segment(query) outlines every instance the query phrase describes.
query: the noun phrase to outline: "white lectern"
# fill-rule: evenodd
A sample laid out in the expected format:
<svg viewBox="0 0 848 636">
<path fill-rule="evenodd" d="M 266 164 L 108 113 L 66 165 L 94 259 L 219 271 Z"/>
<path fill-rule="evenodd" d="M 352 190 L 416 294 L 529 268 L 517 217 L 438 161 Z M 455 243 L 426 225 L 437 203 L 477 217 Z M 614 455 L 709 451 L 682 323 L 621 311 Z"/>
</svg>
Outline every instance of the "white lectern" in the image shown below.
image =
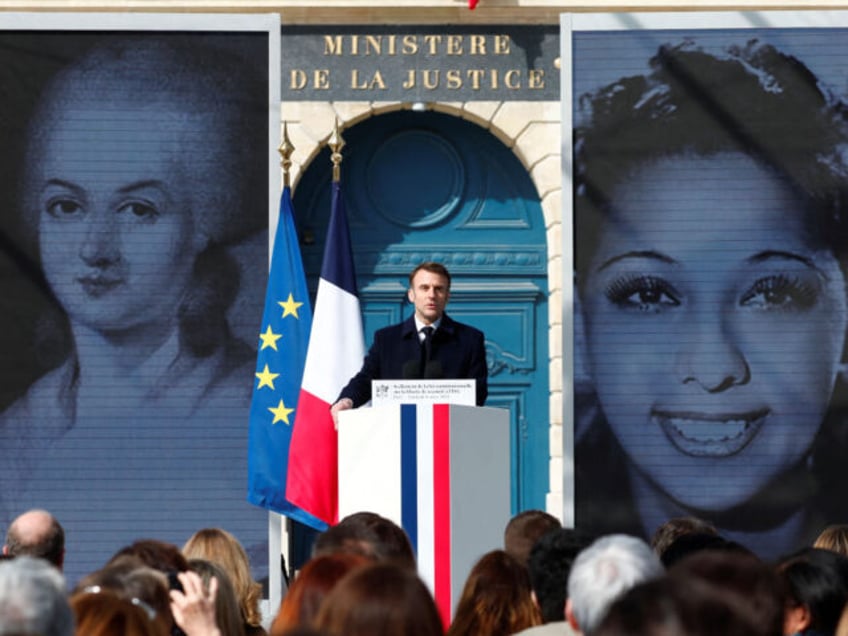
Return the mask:
<svg viewBox="0 0 848 636">
<path fill-rule="evenodd" d="M 503 547 L 503 530 L 510 517 L 510 430 L 509 413 L 506 409 L 440 404 L 395 404 L 341 412 L 339 420 L 339 518 L 360 511 L 372 511 L 391 519 L 402 526 L 409 535 L 417 554 L 419 572 L 433 592 L 444 622 L 448 624 L 471 567 L 486 552 Z"/>
</svg>

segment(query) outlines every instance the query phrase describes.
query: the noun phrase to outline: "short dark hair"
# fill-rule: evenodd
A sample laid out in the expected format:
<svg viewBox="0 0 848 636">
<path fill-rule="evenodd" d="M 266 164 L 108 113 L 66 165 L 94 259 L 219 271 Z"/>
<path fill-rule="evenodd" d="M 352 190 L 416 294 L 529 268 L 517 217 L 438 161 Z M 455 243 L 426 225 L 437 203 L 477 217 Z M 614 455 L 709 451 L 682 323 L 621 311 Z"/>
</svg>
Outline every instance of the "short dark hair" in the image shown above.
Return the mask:
<svg viewBox="0 0 848 636">
<path fill-rule="evenodd" d="M 441 263 L 430 261 L 423 262 L 416 266 L 409 275 L 409 283 L 410 289 L 413 285 L 413 279 L 418 272 L 424 270 L 441 276 L 446 278 L 448 291 L 450 289 L 451 283 L 451 275 L 445 266 Z"/>
<path fill-rule="evenodd" d="M 591 536 L 572 528 L 557 528 L 546 533 L 539 538 L 532 547 L 527 564 L 532 587 L 545 623 L 561 621 L 564 619 L 564 608 L 567 595 L 567 583 L 573 562 L 579 552 L 591 543 Z"/>
<path fill-rule="evenodd" d="M 562 527 L 560 521 L 552 515 L 544 511 L 536 509 L 531 509 L 518 513 L 509 520 L 504 531 L 504 550 L 526 566 L 532 547 L 540 537 L 548 532 Z"/>
</svg>

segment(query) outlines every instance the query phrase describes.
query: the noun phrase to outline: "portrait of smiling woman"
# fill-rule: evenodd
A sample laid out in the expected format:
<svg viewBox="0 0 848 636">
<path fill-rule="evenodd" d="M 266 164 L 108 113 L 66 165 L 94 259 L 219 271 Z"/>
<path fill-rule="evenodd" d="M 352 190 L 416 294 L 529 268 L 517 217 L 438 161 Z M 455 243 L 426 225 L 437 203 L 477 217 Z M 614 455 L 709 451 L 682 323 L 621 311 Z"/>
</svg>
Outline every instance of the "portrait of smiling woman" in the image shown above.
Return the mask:
<svg viewBox="0 0 848 636">
<path fill-rule="evenodd" d="M 799 61 L 758 40 L 710 52 L 691 41 L 659 47 L 648 75 L 627 77 L 579 99 L 575 135 L 575 230 L 576 338 L 589 380 L 576 390 L 576 521 L 593 532 L 628 531 L 645 537 L 671 516 L 693 515 L 712 521 L 723 534 L 770 558 L 812 540 L 826 523 L 846 516 L 837 506 L 845 471 L 837 466 L 845 447 L 843 359 L 848 321 L 846 274 L 848 181 L 846 107 Z"/>
<path fill-rule="evenodd" d="M 255 351 L 235 334 L 228 319 L 245 271 L 263 282 L 267 255 L 261 244 L 267 217 L 267 86 L 239 57 L 226 36 L 177 35 L 97 37 L 47 83 L 27 128 L 20 206 L 46 282 L 62 315 L 49 340 L 65 354 L 0 415 L 0 473 L 3 485 L 0 506 L 5 519 L 31 507 L 47 508 L 61 520 L 74 547 L 68 547 L 70 575 L 90 571 L 120 546 L 144 535 L 180 543 L 201 525 L 227 525 L 248 547 L 264 540 L 263 516 L 245 502 L 246 433 Z M 234 246 L 254 235 L 261 237 L 249 270 L 234 257 Z M 250 315 L 252 329 L 257 329 L 262 300 Z M 252 49 L 267 58 L 262 40 Z M 65 346 L 56 345 L 60 331 L 66 333 Z"/>
</svg>

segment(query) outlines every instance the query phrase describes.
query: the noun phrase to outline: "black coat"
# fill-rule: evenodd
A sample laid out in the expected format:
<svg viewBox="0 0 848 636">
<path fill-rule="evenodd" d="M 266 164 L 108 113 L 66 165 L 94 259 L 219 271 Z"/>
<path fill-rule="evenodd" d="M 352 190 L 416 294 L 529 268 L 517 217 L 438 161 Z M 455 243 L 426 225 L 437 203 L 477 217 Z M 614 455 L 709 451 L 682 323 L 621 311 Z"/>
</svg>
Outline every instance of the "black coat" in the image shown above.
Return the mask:
<svg viewBox="0 0 848 636">
<path fill-rule="evenodd" d="M 421 347 L 413 316 L 401 323 L 382 328 L 375 333 L 374 340 L 361 369 L 350 381 L 338 397 L 352 399 L 355 408 L 371 400 L 371 381 L 377 379 L 411 379 L 418 378 L 441 379 L 476 379 L 476 404 L 482 407 L 487 396 L 487 368 L 484 335 L 480 330 L 453 320 L 445 314 L 432 339 L 430 363 L 421 369 Z"/>
</svg>

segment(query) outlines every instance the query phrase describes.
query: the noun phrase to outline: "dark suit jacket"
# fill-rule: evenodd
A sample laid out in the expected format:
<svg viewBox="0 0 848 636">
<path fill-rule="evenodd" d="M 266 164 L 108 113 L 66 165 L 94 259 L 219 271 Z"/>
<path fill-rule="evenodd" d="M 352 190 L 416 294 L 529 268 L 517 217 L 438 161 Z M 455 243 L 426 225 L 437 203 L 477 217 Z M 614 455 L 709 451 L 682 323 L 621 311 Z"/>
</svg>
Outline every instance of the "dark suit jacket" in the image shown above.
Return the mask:
<svg viewBox="0 0 848 636">
<path fill-rule="evenodd" d="M 339 398 L 350 398 L 356 408 L 371 400 L 371 382 L 375 379 L 411 379 L 423 377 L 434 379 L 476 379 L 476 401 L 478 406 L 482 406 L 487 396 L 487 368 L 484 336 L 482 332 L 470 326 L 454 321 L 445 314 L 438 328 L 433 335 L 429 372 L 422 375 L 419 370 L 421 346 L 413 316 L 401 323 L 380 329 L 375 334 L 373 343 L 366 357 L 362 368 L 350 381 L 340 394 Z"/>
</svg>

